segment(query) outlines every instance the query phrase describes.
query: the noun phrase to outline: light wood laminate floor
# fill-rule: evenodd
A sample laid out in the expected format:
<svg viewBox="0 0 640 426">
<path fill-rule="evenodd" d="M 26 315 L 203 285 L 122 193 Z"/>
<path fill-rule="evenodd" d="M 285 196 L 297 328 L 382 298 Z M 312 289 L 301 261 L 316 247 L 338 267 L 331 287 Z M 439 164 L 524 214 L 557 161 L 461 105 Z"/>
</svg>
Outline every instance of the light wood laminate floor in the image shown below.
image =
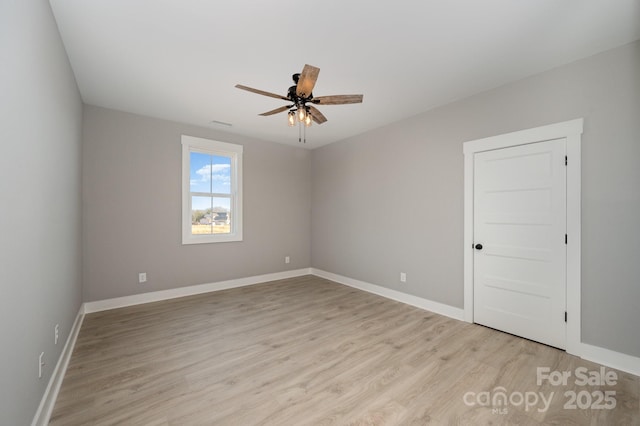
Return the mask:
<svg viewBox="0 0 640 426">
<path fill-rule="evenodd" d="M 613 425 L 640 424 L 639 398 L 640 380 L 635 376 L 611 369 L 618 377 L 616 386 L 581 386 L 575 383 L 575 368 L 599 371 L 600 366 L 569 355 L 565 352 L 477 325 L 465 323 L 312 276 L 308 276 L 86 315 L 49 424 L 56 425 L 391 425 L 459 424 L 464 425 L 503 424 Z M 583 406 L 603 391 L 614 392 L 616 409 L 565 409 L 570 397 L 564 392 L 576 392 Z M 550 371 L 571 372 L 567 385 L 536 384 L 538 367 L 548 367 Z M 485 398 L 499 396 L 502 391 L 507 397 L 506 405 L 496 398 L 495 405 Z M 530 407 L 521 402 L 519 395 L 530 401 Z M 550 402 L 546 411 L 540 395 Z M 532 406 L 534 392 L 540 400 Z"/>
</svg>

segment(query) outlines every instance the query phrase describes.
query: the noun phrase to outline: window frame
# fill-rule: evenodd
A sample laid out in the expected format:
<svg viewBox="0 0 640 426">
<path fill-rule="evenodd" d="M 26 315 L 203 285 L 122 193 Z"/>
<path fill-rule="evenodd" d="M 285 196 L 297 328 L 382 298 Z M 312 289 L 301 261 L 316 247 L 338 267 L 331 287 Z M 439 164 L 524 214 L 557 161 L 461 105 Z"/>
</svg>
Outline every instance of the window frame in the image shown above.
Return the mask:
<svg viewBox="0 0 640 426">
<path fill-rule="evenodd" d="M 182 245 L 230 242 L 243 241 L 242 222 L 242 166 L 243 146 L 214 140 L 182 135 L 181 139 L 182 151 L 182 216 L 181 220 L 182 236 Z M 231 179 L 230 198 L 230 215 L 231 232 L 222 234 L 203 234 L 193 235 L 192 230 L 192 195 L 190 182 L 191 174 L 191 162 L 190 157 L 192 152 L 196 152 L 220 156 L 229 157 L 231 165 L 230 175 Z"/>
</svg>

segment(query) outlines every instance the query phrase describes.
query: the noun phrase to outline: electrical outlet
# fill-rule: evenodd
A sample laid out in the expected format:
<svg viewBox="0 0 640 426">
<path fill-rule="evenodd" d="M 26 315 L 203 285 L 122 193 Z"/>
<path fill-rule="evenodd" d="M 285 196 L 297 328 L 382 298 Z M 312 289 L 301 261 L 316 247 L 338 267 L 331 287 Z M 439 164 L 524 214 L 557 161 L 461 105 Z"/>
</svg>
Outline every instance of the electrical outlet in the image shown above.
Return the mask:
<svg viewBox="0 0 640 426">
<path fill-rule="evenodd" d="M 143 283 L 147 281 L 147 276 L 146 272 L 141 272 L 143 273 L 139 273 L 139 283 Z"/>
<path fill-rule="evenodd" d="M 42 370 L 45 365 L 44 358 L 44 352 L 41 352 L 40 356 L 39 357 L 38 375 L 38 379 L 42 377 Z"/>
<path fill-rule="evenodd" d="M 400 282 L 406 283 L 407 279 L 406 273 L 402 272 L 400 274 Z"/>
<path fill-rule="evenodd" d="M 290 262 L 290 256 L 285 256 L 285 264 L 289 264 Z"/>
<path fill-rule="evenodd" d="M 54 328 L 54 344 L 57 345 L 59 338 L 59 324 L 56 324 Z"/>
</svg>

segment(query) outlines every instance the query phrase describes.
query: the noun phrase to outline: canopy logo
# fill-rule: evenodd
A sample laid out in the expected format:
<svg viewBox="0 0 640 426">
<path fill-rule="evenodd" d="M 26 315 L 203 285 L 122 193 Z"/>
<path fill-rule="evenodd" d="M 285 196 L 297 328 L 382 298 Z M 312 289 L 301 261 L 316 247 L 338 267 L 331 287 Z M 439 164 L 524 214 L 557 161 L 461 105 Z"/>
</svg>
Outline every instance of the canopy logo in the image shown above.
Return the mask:
<svg viewBox="0 0 640 426">
<path fill-rule="evenodd" d="M 507 414 L 509 405 L 514 407 L 524 406 L 525 411 L 536 408 L 540 412 L 546 412 L 554 396 L 554 392 L 550 393 L 547 399 L 544 393 L 531 391 L 523 392 L 512 392 L 508 394 L 506 388 L 502 387 L 495 387 L 492 391 L 474 392 L 468 392 L 464 394 L 463 399 L 464 403 L 468 406 L 480 406 L 491 407 L 494 414 Z"/>
<path fill-rule="evenodd" d="M 564 399 L 564 409 L 589 409 L 593 410 L 608 409 L 614 409 L 617 403 L 615 390 L 600 389 L 605 386 L 616 386 L 618 378 L 616 372 L 602 367 L 598 370 L 590 370 L 585 367 L 579 367 L 572 371 L 564 371 L 552 370 L 548 367 L 537 367 L 536 372 L 536 384 L 539 388 L 543 386 L 570 386 L 574 388 L 586 387 L 586 389 L 578 390 L 568 390 L 563 393 Z M 545 393 L 539 390 L 522 392 L 518 391 L 508 392 L 506 388 L 499 386 L 490 391 L 466 392 L 463 396 L 463 402 L 468 406 L 480 406 L 490 408 L 494 414 L 507 414 L 510 407 L 523 407 L 525 411 L 536 410 L 540 412 L 547 412 L 556 394 L 555 390 Z"/>
</svg>

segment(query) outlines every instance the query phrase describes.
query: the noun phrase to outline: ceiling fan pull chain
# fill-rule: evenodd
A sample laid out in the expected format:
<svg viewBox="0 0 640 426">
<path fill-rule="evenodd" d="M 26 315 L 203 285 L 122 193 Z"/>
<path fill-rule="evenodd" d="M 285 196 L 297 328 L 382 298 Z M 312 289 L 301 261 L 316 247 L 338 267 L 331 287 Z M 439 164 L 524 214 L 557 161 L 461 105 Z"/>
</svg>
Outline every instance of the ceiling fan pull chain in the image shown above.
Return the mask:
<svg viewBox="0 0 640 426">
<path fill-rule="evenodd" d="M 299 122 L 298 121 L 299 127 L 299 143 L 303 142 L 302 141 L 301 133 L 302 133 L 301 127 L 301 123 Z"/>
</svg>

